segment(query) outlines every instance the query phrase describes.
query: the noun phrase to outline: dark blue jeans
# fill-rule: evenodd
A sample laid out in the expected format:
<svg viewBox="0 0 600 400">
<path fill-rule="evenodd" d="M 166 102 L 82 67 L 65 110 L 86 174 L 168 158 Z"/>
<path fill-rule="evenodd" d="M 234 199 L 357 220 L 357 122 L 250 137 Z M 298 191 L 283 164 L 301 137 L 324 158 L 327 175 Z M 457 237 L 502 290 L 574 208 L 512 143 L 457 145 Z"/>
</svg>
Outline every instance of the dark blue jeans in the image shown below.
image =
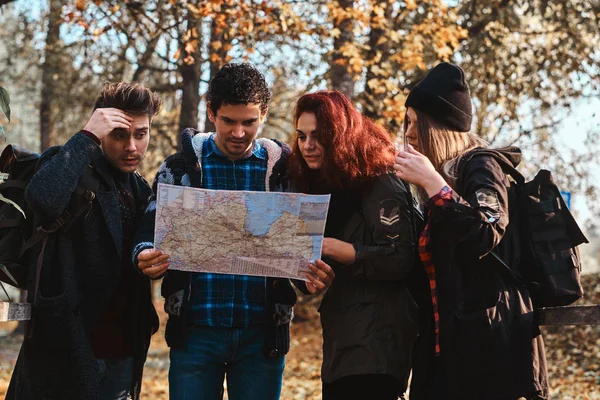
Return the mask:
<svg viewBox="0 0 600 400">
<path fill-rule="evenodd" d="M 133 357 L 119 359 L 97 359 L 100 375 L 100 383 L 99 400 L 127 400 L 132 399 L 133 385 Z"/>
<path fill-rule="evenodd" d="M 170 353 L 169 388 L 171 400 L 219 400 L 223 398 L 224 389 L 223 383 L 226 377 L 228 400 L 279 400 L 281 391 L 285 357 L 281 356 L 271 359 L 264 356 L 262 350 L 265 337 L 265 327 L 235 328 L 194 326 L 188 330 L 188 339 L 184 349 L 171 349 Z"/>
</svg>

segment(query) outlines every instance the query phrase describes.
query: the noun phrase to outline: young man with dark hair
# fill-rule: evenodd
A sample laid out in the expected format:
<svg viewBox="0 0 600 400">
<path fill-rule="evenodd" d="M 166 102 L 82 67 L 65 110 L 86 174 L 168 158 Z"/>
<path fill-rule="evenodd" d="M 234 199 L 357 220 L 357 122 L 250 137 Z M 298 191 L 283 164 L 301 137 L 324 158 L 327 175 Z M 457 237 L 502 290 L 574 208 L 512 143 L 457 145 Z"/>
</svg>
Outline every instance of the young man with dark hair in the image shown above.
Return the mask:
<svg viewBox="0 0 600 400">
<path fill-rule="evenodd" d="M 221 400 L 224 392 L 223 383 L 226 376 L 229 400 L 274 400 L 280 397 L 285 355 L 289 349 L 289 326 L 296 294 L 288 279 L 278 279 L 266 277 L 169 270 L 168 254 L 153 248 L 155 205 L 151 204 L 136 235 L 133 257 L 141 271 L 152 279 L 163 276 L 162 293 L 165 298 L 165 309 L 169 315 L 165 338 L 170 348 L 169 390 L 171 399 Z M 287 159 L 290 152 L 289 146 L 276 140 L 256 139 L 257 133 L 266 116 L 271 95 L 263 75 L 251 63 L 226 64 L 211 81 L 208 93 L 208 117 L 215 125 L 216 133 L 204 134 L 190 128 L 182 131 L 182 151 L 167 158 L 159 169 L 153 187 L 156 192 L 158 182 L 218 190 L 282 191 L 287 188 Z M 318 260 L 310 267 L 313 273 L 307 276 L 309 281 L 294 282 L 306 293 L 320 293 L 331 284 L 334 274 L 328 265 Z"/>
<path fill-rule="evenodd" d="M 48 227 L 60 220 L 68 221 L 46 242 L 42 267 L 32 272 L 30 295 L 33 305 L 33 316 L 14 371 L 6 398 L 10 400 L 45 399 L 68 400 L 95 399 L 102 400 L 139 399 L 143 367 L 152 334 L 158 329 L 158 318 L 151 300 L 150 280 L 134 268 L 130 258 L 132 239 L 138 218 L 143 214 L 152 196 L 151 188 L 135 171 L 144 157 L 148 144 L 152 117 L 159 112 L 161 98 L 140 84 L 106 83 L 95 105 L 94 112 L 84 128 L 69 139 L 64 145 L 50 148 L 42 154 L 35 174 L 26 189 L 26 199 L 34 211 L 36 226 Z"/>
</svg>

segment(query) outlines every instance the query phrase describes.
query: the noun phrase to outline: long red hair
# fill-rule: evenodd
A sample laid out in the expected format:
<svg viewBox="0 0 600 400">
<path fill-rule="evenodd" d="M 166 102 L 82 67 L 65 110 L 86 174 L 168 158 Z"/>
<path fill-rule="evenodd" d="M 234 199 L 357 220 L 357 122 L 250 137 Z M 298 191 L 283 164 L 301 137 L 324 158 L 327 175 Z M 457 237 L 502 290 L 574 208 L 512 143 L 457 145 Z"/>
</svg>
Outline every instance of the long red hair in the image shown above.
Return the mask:
<svg viewBox="0 0 600 400">
<path fill-rule="evenodd" d="M 311 171 L 303 158 L 299 149 L 297 131 L 294 137 L 289 163 L 289 173 L 295 190 L 306 193 L 313 193 L 324 186 L 330 189 L 345 189 L 370 178 L 384 174 L 392 170 L 396 151 L 389 133 L 383 128 L 361 114 L 340 91 L 327 90 L 303 95 L 297 102 L 294 113 L 294 127 L 302 113 L 314 113 L 317 123 L 317 135 L 319 142 L 323 147 L 323 161 L 319 171 Z"/>
</svg>

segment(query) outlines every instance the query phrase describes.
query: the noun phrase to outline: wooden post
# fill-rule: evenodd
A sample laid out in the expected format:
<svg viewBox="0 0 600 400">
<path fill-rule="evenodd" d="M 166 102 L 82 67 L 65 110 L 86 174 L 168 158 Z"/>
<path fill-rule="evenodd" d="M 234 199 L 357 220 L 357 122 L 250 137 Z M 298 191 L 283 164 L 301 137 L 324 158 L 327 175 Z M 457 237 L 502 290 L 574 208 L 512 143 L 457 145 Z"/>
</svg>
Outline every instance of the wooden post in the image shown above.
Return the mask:
<svg viewBox="0 0 600 400">
<path fill-rule="evenodd" d="M 542 308 L 536 311 L 539 323 L 539 325 L 550 326 L 577 325 L 600 325 L 600 305 L 589 305 L 587 306 L 574 306 L 556 307 Z"/>
<path fill-rule="evenodd" d="M 0 321 L 23 321 L 31 319 L 31 304 L 27 303 L 16 303 L 0 302 Z"/>
</svg>

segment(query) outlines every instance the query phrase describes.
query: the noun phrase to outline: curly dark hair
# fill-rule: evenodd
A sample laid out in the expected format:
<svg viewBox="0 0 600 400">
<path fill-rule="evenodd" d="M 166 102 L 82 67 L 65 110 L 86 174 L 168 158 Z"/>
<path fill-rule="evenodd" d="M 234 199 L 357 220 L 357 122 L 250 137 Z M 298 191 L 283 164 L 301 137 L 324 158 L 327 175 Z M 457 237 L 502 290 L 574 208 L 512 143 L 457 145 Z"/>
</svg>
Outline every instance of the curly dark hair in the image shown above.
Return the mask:
<svg viewBox="0 0 600 400">
<path fill-rule="evenodd" d="M 95 104 L 94 109 L 103 108 L 115 108 L 133 113 L 146 114 L 151 118 L 158 113 L 163 102 L 158 95 L 139 83 L 134 83 L 120 82 L 114 83 L 106 82 L 102 91 Z"/>
<path fill-rule="evenodd" d="M 323 162 L 319 171 L 311 171 L 302 156 L 298 143 L 298 131 L 294 137 L 288 165 L 290 177 L 297 191 L 314 194 L 320 190 L 323 182 L 328 189 L 348 189 L 355 185 L 393 170 L 396 151 L 390 135 L 385 129 L 359 112 L 341 92 L 333 90 L 324 90 L 303 95 L 297 102 L 294 113 L 294 125 L 297 126 L 298 119 L 304 113 L 313 113 L 317 121 L 318 140 L 323 147 Z"/>
<path fill-rule="evenodd" d="M 215 75 L 211 80 L 207 96 L 212 111 L 216 115 L 219 108 L 224 104 L 236 105 L 253 103 L 260 104 L 260 108 L 263 113 L 266 111 L 271 97 L 264 75 L 250 63 L 230 63 L 223 66 Z"/>
</svg>

